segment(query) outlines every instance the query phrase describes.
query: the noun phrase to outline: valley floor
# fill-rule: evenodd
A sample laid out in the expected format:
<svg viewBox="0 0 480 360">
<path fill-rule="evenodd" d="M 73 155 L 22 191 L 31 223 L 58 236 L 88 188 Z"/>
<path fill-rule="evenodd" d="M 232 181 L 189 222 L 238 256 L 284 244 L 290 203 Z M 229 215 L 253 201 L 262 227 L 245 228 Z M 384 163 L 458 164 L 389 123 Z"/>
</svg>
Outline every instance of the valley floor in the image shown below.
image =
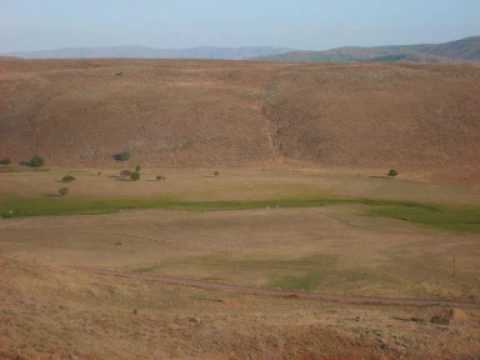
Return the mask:
<svg viewBox="0 0 480 360">
<path fill-rule="evenodd" d="M 210 169 L 144 169 L 139 183 L 118 179 L 118 170 L 88 170 L 54 169 L 36 172 L 13 169 L 0 175 L 0 238 L 0 359 L 303 359 L 477 359 L 480 355 L 480 216 L 480 189 L 470 186 L 432 184 L 426 177 L 408 174 L 389 180 L 379 170 L 245 169 L 220 169 L 216 177 Z M 54 195 L 63 184 L 58 180 L 68 173 L 76 177 L 64 199 Z M 167 181 L 154 181 L 157 175 L 165 176 Z"/>
</svg>

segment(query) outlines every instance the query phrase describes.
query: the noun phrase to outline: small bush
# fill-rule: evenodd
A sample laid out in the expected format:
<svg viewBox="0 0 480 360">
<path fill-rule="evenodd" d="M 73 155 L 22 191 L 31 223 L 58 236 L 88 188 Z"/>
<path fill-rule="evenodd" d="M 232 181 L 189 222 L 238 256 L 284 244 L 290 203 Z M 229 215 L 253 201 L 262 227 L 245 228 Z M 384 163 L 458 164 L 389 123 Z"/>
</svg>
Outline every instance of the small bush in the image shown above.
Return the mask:
<svg viewBox="0 0 480 360">
<path fill-rule="evenodd" d="M 0 165 L 4 165 L 6 166 L 11 164 L 11 160 L 9 158 L 5 158 L 5 159 L 0 160 Z"/>
<path fill-rule="evenodd" d="M 67 196 L 69 192 L 69 188 L 65 187 L 58 189 L 58 194 L 62 197 L 63 197 Z"/>
<path fill-rule="evenodd" d="M 139 181 L 141 177 L 141 176 L 140 172 L 136 171 L 131 173 L 130 178 L 133 181 Z"/>
<path fill-rule="evenodd" d="M 166 181 L 166 177 L 162 176 L 156 176 L 156 180 L 159 181 Z"/>
<path fill-rule="evenodd" d="M 41 157 L 37 155 L 34 155 L 30 160 L 21 162 L 22 165 L 36 168 L 38 167 L 42 167 L 45 163 L 44 159 Z"/>
<path fill-rule="evenodd" d="M 398 172 L 394 169 L 391 169 L 388 173 L 389 178 L 390 177 L 394 177 L 398 176 Z"/>
<path fill-rule="evenodd" d="M 5 219 L 15 218 L 15 214 L 14 210 L 9 210 L 1 214 L 1 217 Z"/>
<path fill-rule="evenodd" d="M 63 177 L 61 181 L 64 183 L 70 183 L 76 180 L 77 179 L 73 176 L 71 175 L 67 175 Z"/>
<path fill-rule="evenodd" d="M 139 165 L 137 165 L 135 169 L 136 172 L 140 172 L 141 170 L 141 166 Z"/>
<path fill-rule="evenodd" d="M 220 173 L 219 171 L 215 171 L 213 175 L 216 177 L 217 177 L 221 174 Z"/>
<path fill-rule="evenodd" d="M 126 152 L 123 152 L 113 155 L 114 160 L 124 162 L 129 160 L 131 156 L 129 152 L 128 151 L 124 151 Z"/>
</svg>

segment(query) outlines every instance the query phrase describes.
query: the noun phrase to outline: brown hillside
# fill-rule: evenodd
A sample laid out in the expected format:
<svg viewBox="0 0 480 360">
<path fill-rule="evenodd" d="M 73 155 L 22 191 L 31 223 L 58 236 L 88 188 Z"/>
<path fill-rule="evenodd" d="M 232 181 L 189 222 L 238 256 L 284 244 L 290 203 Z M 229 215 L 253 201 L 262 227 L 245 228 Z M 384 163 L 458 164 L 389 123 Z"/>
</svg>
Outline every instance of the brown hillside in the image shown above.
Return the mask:
<svg viewBox="0 0 480 360">
<path fill-rule="evenodd" d="M 480 67 L 473 65 L 453 65 L 357 64 L 344 65 L 306 64 L 279 64 L 260 62 L 109 60 L 30 61 L 1 60 L 0 68 L 0 158 L 9 157 L 17 161 L 26 159 L 37 153 L 45 157 L 49 164 L 75 166 L 104 166 L 113 164 L 112 154 L 129 149 L 133 155 L 133 162 L 161 166 L 182 166 L 237 165 L 285 158 L 313 162 L 324 165 L 381 167 L 392 166 L 435 168 L 462 165 L 476 168 L 480 157 Z"/>
</svg>

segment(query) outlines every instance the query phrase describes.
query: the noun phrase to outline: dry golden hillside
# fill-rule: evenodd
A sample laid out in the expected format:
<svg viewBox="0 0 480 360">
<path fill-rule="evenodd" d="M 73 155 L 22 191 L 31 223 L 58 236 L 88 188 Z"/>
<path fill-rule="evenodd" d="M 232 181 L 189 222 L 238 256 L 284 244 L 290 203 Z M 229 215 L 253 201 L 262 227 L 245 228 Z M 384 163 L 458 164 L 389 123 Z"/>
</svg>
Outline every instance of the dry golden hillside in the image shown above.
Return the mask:
<svg viewBox="0 0 480 360">
<path fill-rule="evenodd" d="M 281 159 L 306 161 L 329 166 L 429 168 L 469 167 L 475 169 L 480 158 L 480 67 L 475 65 L 334 64 L 280 64 L 260 62 L 109 60 L 6 60 L 0 61 L 0 158 L 7 157 L 18 162 L 40 153 L 50 165 L 73 166 L 107 166 L 114 163 L 112 155 L 127 149 L 133 154 L 132 162 L 158 166 L 225 166 L 269 162 Z"/>
</svg>

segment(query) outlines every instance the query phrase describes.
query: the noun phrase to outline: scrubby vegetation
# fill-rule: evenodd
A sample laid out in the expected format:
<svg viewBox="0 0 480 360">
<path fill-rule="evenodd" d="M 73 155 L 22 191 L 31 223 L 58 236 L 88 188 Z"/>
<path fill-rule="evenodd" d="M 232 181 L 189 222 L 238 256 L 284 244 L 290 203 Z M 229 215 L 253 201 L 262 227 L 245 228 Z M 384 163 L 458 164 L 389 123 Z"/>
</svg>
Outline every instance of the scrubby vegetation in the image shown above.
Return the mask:
<svg viewBox="0 0 480 360">
<path fill-rule="evenodd" d="M 44 166 L 45 162 L 45 161 L 42 157 L 38 155 L 34 155 L 30 160 L 21 162 L 22 165 L 31 167 L 36 168 Z"/>
<path fill-rule="evenodd" d="M 391 169 L 390 171 L 389 169 L 388 176 L 391 177 L 397 177 L 399 175 L 397 171 L 395 169 Z"/>
<path fill-rule="evenodd" d="M 216 171 L 212 174 L 216 177 L 220 176 L 220 172 L 218 171 Z"/>
<path fill-rule="evenodd" d="M 0 160 L 0 165 L 2 165 L 7 166 L 11 164 L 11 160 L 9 158 L 5 158 Z"/>
<path fill-rule="evenodd" d="M 158 175 L 160 176 L 156 176 L 156 180 L 159 181 L 166 181 L 166 177 L 164 176 Z"/>
<path fill-rule="evenodd" d="M 139 181 L 141 177 L 141 173 L 139 171 L 135 171 L 131 173 L 130 178 L 133 181 Z"/>
<path fill-rule="evenodd" d="M 65 176 L 60 180 L 64 183 L 70 183 L 76 180 L 77 179 L 73 176 L 71 175 L 67 175 Z"/>
</svg>

